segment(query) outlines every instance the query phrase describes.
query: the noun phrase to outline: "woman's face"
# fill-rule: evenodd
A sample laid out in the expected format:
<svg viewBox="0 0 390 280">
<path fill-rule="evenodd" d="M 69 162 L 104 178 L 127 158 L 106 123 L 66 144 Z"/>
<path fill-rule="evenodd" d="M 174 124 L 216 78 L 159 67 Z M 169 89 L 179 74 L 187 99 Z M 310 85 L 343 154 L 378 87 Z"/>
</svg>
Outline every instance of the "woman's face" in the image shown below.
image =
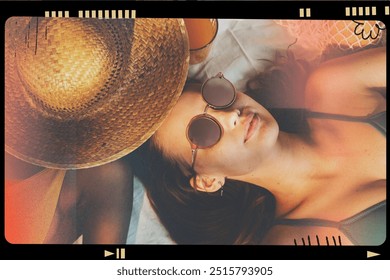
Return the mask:
<svg viewBox="0 0 390 280">
<path fill-rule="evenodd" d="M 231 178 L 234 176 L 241 176 L 249 173 L 259 166 L 261 160 L 271 153 L 273 145 L 275 145 L 279 132 L 279 128 L 275 120 L 265 108 L 248 96 L 238 91 L 236 100 L 232 106 L 223 110 L 215 110 L 209 107 L 207 113 L 215 117 L 223 128 L 223 133 L 222 137 L 217 144 L 209 148 L 203 149 L 198 149 L 194 168 L 197 174 L 208 175 L 217 175 Z M 191 164 L 191 145 L 186 135 L 187 127 L 191 119 L 195 116 L 203 113 L 207 103 L 204 101 L 200 92 L 200 85 L 190 85 L 184 92 L 164 123 L 159 129 L 155 135 L 156 144 L 160 147 L 165 155 L 177 161 L 188 171 Z"/>
</svg>

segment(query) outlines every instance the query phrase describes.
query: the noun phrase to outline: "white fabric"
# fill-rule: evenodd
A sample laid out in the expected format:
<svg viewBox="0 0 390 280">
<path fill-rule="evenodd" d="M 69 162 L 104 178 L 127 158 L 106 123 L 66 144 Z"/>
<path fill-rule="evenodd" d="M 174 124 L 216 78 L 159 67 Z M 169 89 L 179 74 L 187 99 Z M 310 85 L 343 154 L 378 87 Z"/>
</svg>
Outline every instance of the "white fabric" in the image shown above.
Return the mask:
<svg viewBox="0 0 390 280">
<path fill-rule="evenodd" d="M 136 243 L 139 244 L 174 244 L 167 231 L 161 224 L 156 214 L 152 208 L 148 199 L 145 195 L 143 198 L 143 204 L 144 206 L 141 212 L 138 225 L 138 229 L 136 237 Z"/>
<path fill-rule="evenodd" d="M 134 181 L 133 206 L 131 219 L 127 239 L 127 244 L 174 244 L 168 233 L 162 225 L 159 220 L 156 214 L 152 208 L 149 201 L 147 197 L 143 186 L 139 179 L 135 176 Z"/>
<path fill-rule="evenodd" d="M 231 81 L 239 91 L 244 91 L 247 80 L 262 72 L 270 64 L 266 60 L 273 61 L 277 50 L 284 51 L 291 45 L 290 49 L 294 50 L 296 58 L 304 58 L 308 60 L 313 60 L 320 54 L 318 50 L 304 48 L 297 43 L 293 43 L 297 40 L 289 34 L 284 27 L 277 24 L 272 20 L 241 20 L 219 19 L 219 31 L 217 35 L 208 59 L 202 63 L 190 66 L 189 77 L 202 81 L 213 76 L 219 72 L 223 72 L 225 77 Z"/>
</svg>

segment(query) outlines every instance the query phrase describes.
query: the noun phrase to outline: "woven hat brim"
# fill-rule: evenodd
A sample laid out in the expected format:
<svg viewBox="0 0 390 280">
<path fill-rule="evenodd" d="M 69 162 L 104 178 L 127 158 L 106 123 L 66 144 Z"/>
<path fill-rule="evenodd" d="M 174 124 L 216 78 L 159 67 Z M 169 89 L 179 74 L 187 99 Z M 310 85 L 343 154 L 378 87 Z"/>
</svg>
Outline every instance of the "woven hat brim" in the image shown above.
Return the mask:
<svg viewBox="0 0 390 280">
<path fill-rule="evenodd" d="M 113 161 L 133 151 L 153 135 L 176 103 L 182 91 L 187 76 L 189 63 L 189 52 L 188 39 L 183 20 L 179 19 L 135 19 L 131 26 L 130 21 L 95 19 L 96 25 L 107 24 L 111 29 L 119 32 L 115 36 L 126 36 L 126 31 L 132 31 L 131 49 L 124 64 L 125 68 L 109 85 L 105 84 L 109 97 L 81 111 L 66 112 L 66 117 L 49 114 L 37 107 L 41 105 L 28 100 L 31 93 L 18 69 L 18 45 L 14 40 L 24 40 L 23 36 L 7 30 L 12 28 L 15 21 L 9 20 L 6 25 L 6 39 L 5 68 L 5 148 L 7 152 L 27 162 L 51 168 L 72 169 L 93 167 Z M 71 19 L 79 21 L 88 19 Z M 118 41 L 123 43 L 121 37 Z"/>
</svg>

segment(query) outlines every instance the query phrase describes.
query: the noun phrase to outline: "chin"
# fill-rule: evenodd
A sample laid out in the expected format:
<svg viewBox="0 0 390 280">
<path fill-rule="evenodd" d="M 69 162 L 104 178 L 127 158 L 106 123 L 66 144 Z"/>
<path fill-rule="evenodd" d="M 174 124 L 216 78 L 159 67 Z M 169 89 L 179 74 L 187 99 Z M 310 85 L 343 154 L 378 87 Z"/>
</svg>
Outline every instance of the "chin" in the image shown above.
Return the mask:
<svg viewBox="0 0 390 280">
<path fill-rule="evenodd" d="M 265 122 L 260 128 L 257 136 L 259 140 L 260 141 L 271 148 L 277 141 L 279 135 L 280 129 L 279 131 L 279 126 L 275 120 L 269 122 Z"/>
</svg>

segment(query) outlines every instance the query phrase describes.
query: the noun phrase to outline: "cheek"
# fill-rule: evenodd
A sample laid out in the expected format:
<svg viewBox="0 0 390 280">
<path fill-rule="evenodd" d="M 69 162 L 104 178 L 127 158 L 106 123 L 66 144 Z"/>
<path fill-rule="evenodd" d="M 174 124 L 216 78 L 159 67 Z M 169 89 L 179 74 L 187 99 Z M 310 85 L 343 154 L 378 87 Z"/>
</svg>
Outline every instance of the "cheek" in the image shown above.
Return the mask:
<svg viewBox="0 0 390 280">
<path fill-rule="evenodd" d="M 241 176 L 247 174 L 255 170 L 258 162 L 254 153 L 251 153 L 244 150 L 240 151 L 236 150 L 236 151 L 228 153 L 224 153 L 221 157 L 221 162 L 223 173 L 226 177 Z"/>
<path fill-rule="evenodd" d="M 207 155 L 207 160 L 208 164 L 207 171 L 216 173 L 221 174 L 228 177 L 231 176 L 237 176 L 242 175 L 254 170 L 257 163 L 255 152 L 248 147 L 247 147 L 242 143 L 238 143 L 233 139 L 225 138 L 223 142 L 219 145 L 213 148 Z"/>
<path fill-rule="evenodd" d="M 277 126 L 271 126 L 267 122 L 258 135 L 257 139 L 253 139 L 251 142 L 243 143 L 241 132 L 233 133 L 225 133 L 219 143 L 210 149 L 203 150 L 200 158 L 202 165 L 199 171 L 205 174 L 217 174 L 227 176 L 239 176 L 247 174 L 255 170 L 268 153 L 272 152 L 277 137 L 278 131 Z"/>
</svg>

